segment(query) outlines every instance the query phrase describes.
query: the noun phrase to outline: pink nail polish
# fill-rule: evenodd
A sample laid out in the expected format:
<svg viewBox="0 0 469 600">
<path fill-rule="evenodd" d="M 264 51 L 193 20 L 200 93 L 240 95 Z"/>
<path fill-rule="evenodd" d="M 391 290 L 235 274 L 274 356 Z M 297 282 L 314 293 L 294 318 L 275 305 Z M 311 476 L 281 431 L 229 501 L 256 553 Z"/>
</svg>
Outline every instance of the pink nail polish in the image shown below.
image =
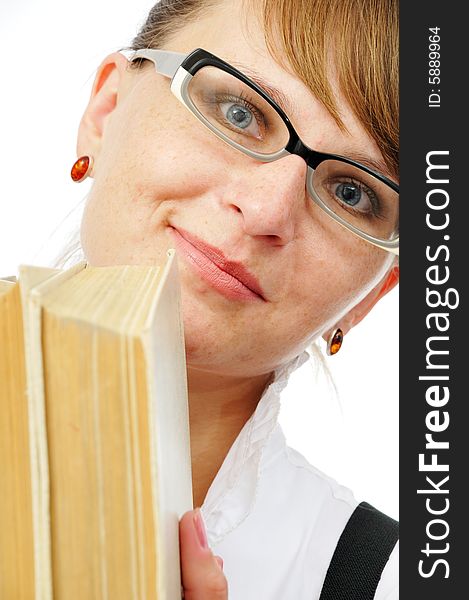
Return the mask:
<svg viewBox="0 0 469 600">
<path fill-rule="evenodd" d="M 208 549 L 208 543 L 207 536 L 201 512 L 199 508 L 194 509 L 194 523 L 200 545 L 202 549 Z"/>
</svg>

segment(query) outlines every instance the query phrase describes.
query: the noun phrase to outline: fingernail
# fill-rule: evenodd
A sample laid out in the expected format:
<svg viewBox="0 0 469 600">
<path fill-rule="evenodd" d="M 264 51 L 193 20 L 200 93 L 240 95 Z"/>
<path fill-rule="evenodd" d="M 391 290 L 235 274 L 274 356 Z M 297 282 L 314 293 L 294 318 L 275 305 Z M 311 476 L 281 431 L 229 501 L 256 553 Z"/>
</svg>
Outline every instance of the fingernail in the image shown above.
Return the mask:
<svg viewBox="0 0 469 600">
<path fill-rule="evenodd" d="M 223 566 L 224 564 L 223 559 L 219 556 L 215 556 L 215 558 L 221 570 L 223 570 Z"/>
<path fill-rule="evenodd" d="M 208 543 L 207 536 L 203 519 L 200 509 L 196 508 L 194 511 L 194 523 L 200 545 L 202 549 L 208 549 Z"/>
</svg>

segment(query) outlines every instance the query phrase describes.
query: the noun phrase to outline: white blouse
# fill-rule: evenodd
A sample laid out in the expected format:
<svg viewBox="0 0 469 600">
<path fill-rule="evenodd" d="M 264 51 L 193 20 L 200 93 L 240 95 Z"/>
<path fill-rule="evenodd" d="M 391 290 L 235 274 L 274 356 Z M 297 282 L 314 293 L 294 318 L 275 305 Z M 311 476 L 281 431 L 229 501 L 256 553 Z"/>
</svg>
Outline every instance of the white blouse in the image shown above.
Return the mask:
<svg viewBox="0 0 469 600">
<path fill-rule="evenodd" d="M 209 543 L 214 553 L 222 557 L 229 590 L 229 600 L 315 600 L 319 598 L 327 570 L 338 540 L 350 516 L 358 504 L 350 490 L 342 486 L 309 464 L 301 454 L 286 445 L 285 437 L 277 421 L 280 409 L 280 393 L 285 386 L 291 373 L 309 358 L 305 352 L 277 371 L 272 382 L 267 386 L 255 411 L 243 428 L 228 453 L 208 492 L 201 509 L 206 526 Z M 380 580 L 374 600 L 396 600 L 398 596 L 398 544 L 396 544 Z"/>
</svg>

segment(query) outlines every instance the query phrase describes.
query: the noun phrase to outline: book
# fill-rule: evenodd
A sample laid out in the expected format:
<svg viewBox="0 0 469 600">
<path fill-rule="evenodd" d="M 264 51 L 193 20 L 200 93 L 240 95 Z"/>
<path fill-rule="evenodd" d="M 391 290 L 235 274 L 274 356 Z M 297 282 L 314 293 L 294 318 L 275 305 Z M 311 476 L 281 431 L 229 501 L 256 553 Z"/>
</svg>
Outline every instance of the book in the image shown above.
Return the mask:
<svg viewBox="0 0 469 600">
<path fill-rule="evenodd" d="M 54 600 L 58 599 L 169 600 L 180 599 L 179 518 L 192 507 L 190 448 L 186 370 L 179 281 L 174 250 L 168 250 L 165 265 L 92 267 L 84 261 L 65 271 L 21 264 L 17 281 L 13 276 L 0 282 L 0 599 Z"/>
</svg>

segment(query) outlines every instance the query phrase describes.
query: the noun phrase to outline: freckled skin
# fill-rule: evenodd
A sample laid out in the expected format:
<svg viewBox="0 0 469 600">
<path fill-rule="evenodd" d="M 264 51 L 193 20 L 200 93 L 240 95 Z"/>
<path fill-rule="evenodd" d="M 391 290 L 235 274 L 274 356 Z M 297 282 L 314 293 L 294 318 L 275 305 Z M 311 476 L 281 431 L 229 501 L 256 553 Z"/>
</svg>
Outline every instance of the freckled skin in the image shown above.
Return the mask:
<svg viewBox="0 0 469 600">
<path fill-rule="evenodd" d="M 296 354 L 338 322 L 355 323 L 369 307 L 353 308 L 382 281 L 393 262 L 393 257 L 348 233 L 312 203 L 305 190 L 306 165 L 300 157 L 289 156 L 272 163 L 259 163 L 224 144 L 203 127 L 170 92 L 169 81 L 149 66 L 139 73 L 115 69 L 102 87 L 114 85 L 118 91 L 117 106 L 103 119 L 101 135 L 94 135 L 82 124 L 78 146 L 83 153 L 95 154 L 94 183 L 85 208 L 81 233 L 86 260 L 95 265 L 124 264 L 153 264 L 163 261 L 167 248 L 174 247 L 167 226 L 181 227 L 222 250 L 229 259 L 242 262 L 258 279 L 268 302 L 229 301 L 201 279 L 187 262 L 179 259 L 188 365 L 206 373 L 234 376 L 256 376 L 268 373 Z M 248 40 L 240 18 L 238 2 L 223 2 L 210 15 L 177 34 L 165 48 L 186 53 L 200 46 L 226 60 L 251 65 L 298 104 L 301 123 L 293 123 L 306 143 L 317 150 L 339 153 L 348 146 L 378 159 L 377 147 L 344 104 L 341 108 L 352 136 L 341 132 L 330 115 L 299 80 L 282 69 L 268 54 L 260 27 L 250 27 Z M 230 23 L 230 36 L 226 36 L 226 22 Z"/>
</svg>

